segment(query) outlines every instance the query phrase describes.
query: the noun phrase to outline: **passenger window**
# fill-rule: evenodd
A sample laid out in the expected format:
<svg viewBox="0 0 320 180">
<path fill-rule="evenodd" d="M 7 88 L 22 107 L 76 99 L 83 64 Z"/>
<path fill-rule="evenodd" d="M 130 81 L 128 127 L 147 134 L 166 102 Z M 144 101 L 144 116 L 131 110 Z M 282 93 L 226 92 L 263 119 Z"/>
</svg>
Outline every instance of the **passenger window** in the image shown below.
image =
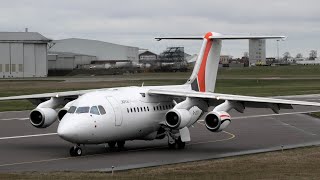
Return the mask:
<svg viewBox="0 0 320 180">
<path fill-rule="evenodd" d="M 139 108 L 137 106 L 137 112 L 139 112 Z"/>
<path fill-rule="evenodd" d="M 155 107 L 153 107 L 154 111 L 156 110 Z"/>
<path fill-rule="evenodd" d="M 143 108 L 141 106 L 140 108 L 141 112 L 143 112 Z"/>
<path fill-rule="evenodd" d="M 136 108 L 134 108 L 134 112 L 136 112 Z"/>
<path fill-rule="evenodd" d="M 146 111 L 146 107 L 144 107 L 144 111 Z"/>
<path fill-rule="evenodd" d="M 80 114 L 81 113 L 88 113 L 90 108 L 91 107 L 78 107 L 76 111 L 76 113 Z"/>
<path fill-rule="evenodd" d="M 149 107 L 147 107 L 147 111 L 149 111 Z"/>
<path fill-rule="evenodd" d="M 160 106 L 159 109 L 162 110 L 162 106 Z"/>
<path fill-rule="evenodd" d="M 76 108 L 75 106 L 71 106 L 68 111 L 68 113 L 72 113 L 71 114 L 75 112 Z"/>
<path fill-rule="evenodd" d="M 127 107 L 127 113 L 129 113 L 129 109 Z"/>
<path fill-rule="evenodd" d="M 90 112 L 91 114 L 100 115 L 98 108 L 96 106 L 92 106 L 90 110 Z"/>
<path fill-rule="evenodd" d="M 133 112 L 132 108 L 130 108 L 130 111 Z"/>
<path fill-rule="evenodd" d="M 99 105 L 98 107 L 101 114 L 101 115 L 106 114 L 106 112 L 104 108 L 102 107 L 104 106 Z"/>
</svg>

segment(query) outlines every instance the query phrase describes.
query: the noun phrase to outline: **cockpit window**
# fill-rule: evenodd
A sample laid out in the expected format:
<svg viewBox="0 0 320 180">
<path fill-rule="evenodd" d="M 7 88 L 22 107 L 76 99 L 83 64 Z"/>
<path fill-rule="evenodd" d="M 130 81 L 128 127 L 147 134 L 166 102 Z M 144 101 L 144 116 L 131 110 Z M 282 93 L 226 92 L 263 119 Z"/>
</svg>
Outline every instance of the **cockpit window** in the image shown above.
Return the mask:
<svg viewBox="0 0 320 180">
<path fill-rule="evenodd" d="M 98 107 L 100 111 L 100 113 L 103 114 L 101 115 L 106 114 L 106 112 L 104 108 L 102 107 L 104 106 L 99 105 Z"/>
<path fill-rule="evenodd" d="M 77 114 L 82 113 L 88 113 L 90 108 L 91 107 L 78 107 L 76 111 L 76 113 L 79 113 Z"/>
<path fill-rule="evenodd" d="M 99 111 L 97 107 L 98 106 L 92 106 L 90 110 L 90 112 L 91 114 L 100 115 Z"/>
<path fill-rule="evenodd" d="M 71 106 L 68 111 L 68 113 L 72 113 L 71 114 L 75 112 L 76 108 L 75 106 Z"/>
</svg>

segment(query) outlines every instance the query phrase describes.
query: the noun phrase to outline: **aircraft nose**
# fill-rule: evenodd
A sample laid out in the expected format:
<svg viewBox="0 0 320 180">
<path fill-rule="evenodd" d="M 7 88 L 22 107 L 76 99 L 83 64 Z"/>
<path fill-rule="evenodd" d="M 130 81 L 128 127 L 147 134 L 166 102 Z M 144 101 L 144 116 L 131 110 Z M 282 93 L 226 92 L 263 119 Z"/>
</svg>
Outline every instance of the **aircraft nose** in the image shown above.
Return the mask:
<svg viewBox="0 0 320 180">
<path fill-rule="evenodd" d="M 65 140 L 71 142 L 76 142 L 77 138 L 78 138 L 78 134 L 77 127 L 73 122 L 73 121 L 68 120 L 70 121 L 61 121 L 58 127 L 57 132 L 60 137 Z"/>
</svg>

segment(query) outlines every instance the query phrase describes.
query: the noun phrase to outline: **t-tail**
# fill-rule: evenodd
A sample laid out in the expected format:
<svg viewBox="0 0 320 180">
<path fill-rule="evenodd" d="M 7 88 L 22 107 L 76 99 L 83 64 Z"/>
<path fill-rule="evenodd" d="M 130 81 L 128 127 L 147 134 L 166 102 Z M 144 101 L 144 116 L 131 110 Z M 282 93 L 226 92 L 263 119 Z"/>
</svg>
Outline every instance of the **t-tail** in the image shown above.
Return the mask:
<svg viewBox="0 0 320 180">
<path fill-rule="evenodd" d="M 211 32 L 207 32 L 204 37 L 164 37 L 154 38 L 159 41 L 163 39 L 180 40 L 203 40 L 202 46 L 200 51 L 195 65 L 192 74 L 186 83 L 191 85 L 192 90 L 196 91 L 205 92 L 215 92 L 215 87 L 218 69 L 219 63 L 222 44 L 222 40 L 230 40 L 253 39 L 285 39 L 285 36 L 265 36 L 243 35 L 224 35 L 219 33 Z"/>
</svg>

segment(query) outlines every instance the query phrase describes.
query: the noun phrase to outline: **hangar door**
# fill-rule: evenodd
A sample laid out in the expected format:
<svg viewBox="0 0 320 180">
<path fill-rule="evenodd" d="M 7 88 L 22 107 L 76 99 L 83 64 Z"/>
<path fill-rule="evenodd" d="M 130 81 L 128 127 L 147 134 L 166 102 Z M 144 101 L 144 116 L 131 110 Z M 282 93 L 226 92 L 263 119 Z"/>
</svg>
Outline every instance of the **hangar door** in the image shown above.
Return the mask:
<svg viewBox="0 0 320 180">
<path fill-rule="evenodd" d="M 107 99 L 111 105 L 114 111 L 115 117 L 115 125 L 117 126 L 121 126 L 122 122 L 122 114 L 121 110 L 120 105 L 117 100 L 113 97 L 107 97 Z"/>
</svg>

